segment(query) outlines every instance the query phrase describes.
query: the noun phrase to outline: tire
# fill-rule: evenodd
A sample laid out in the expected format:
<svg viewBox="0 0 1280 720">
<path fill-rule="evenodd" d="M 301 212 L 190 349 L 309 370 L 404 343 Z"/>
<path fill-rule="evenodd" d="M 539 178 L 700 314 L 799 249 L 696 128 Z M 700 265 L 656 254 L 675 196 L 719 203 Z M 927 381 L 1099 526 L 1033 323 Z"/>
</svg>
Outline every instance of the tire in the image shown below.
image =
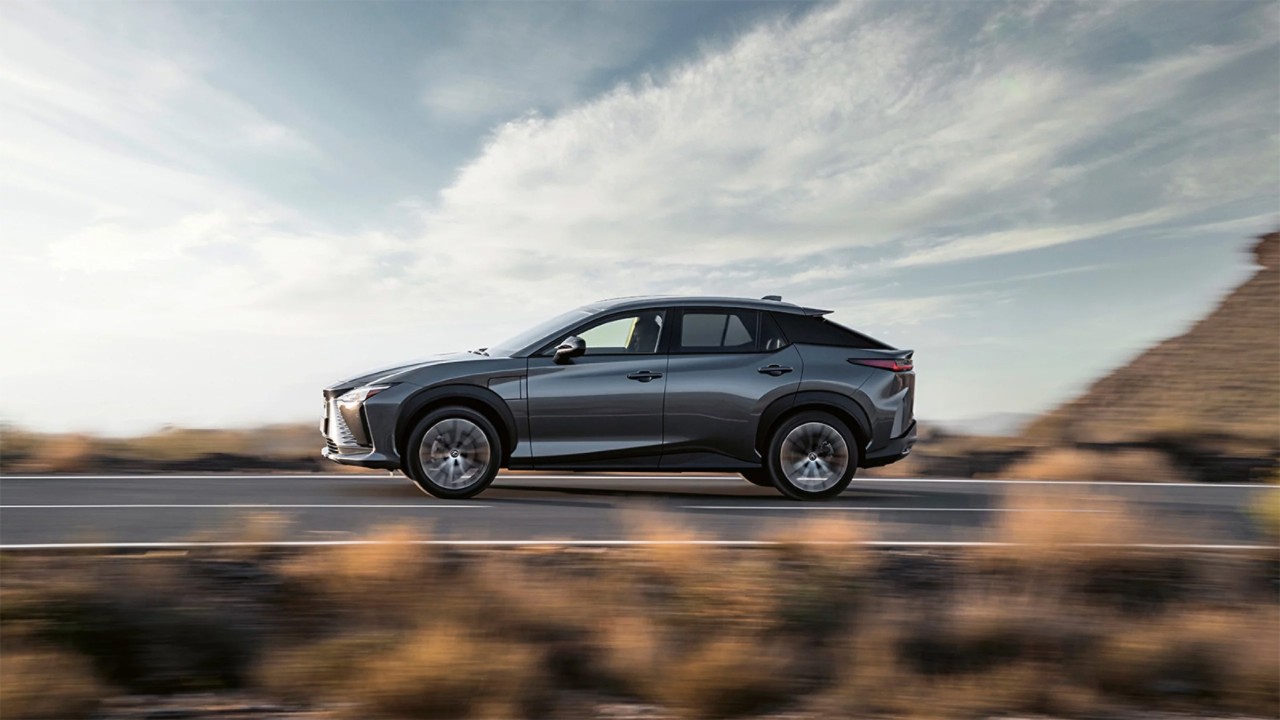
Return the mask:
<svg viewBox="0 0 1280 720">
<path fill-rule="evenodd" d="M 761 487 L 774 488 L 774 483 L 772 477 L 768 470 L 763 467 L 762 468 L 744 471 L 740 473 L 749 483 Z"/>
<path fill-rule="evenodd" d="M 406 473 L 423 492 L 441 499 L 463 499 L 473 497 L 488 487 L 496 476 L 503 456 L 500 437 L 494 425 L 482 414 L 466 407 L 450 406 L 433 410 L 420 420 L 410 435 L 404 452 Z"/>
<path fill-rule="evenodd" d="M 776 489 L 788 498 L 805 501 L 826 500 L 839 496 L 852 481 L 860 460 L 859 448 L 852 433 L 844 422 L 829 413 L 818 411 L 807 411 L 788 418 L 774 430 L 769 443 L 766 464 Z"/>
</svg>

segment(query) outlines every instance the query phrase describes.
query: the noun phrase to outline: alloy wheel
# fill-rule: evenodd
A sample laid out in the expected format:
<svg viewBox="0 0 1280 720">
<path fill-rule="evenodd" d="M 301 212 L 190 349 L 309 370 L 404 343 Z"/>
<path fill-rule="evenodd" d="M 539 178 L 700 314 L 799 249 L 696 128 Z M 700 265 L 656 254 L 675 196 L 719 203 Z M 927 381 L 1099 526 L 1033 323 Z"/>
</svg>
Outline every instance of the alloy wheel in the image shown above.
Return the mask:
<svg viewBox="0 0 1280 720">
<path fill-rule="evenodd" d="M 431 426 L 423 436 L 419 448 L 419 457 L 423 471 L 431 482 L 443 488 L 457 490 L 471 486 L 483 478 L 491 460 L 491 448 L 485 433 L 478 425 L 464 418 L 447 418 Z"/>
<path fill-rule="evenodd" d="M 781 468 L 788 482 L 798 489 L 808 492 L 821 492 L 834 487 L 845 474 L 849 466 L 849 449 L 841 433 L 831 426 L 821 422 L 812 421 L 801 424 L 790 431 L 781 444 L 779 461 Z"/>
</svg>

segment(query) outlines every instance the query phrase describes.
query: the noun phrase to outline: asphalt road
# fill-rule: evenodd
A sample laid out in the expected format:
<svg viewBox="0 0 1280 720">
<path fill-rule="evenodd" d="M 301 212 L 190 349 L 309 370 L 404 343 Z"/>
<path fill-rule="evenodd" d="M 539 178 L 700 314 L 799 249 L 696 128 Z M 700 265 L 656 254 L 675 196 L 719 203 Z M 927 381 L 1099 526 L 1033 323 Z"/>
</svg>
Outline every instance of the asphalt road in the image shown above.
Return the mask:
<svg viewBox="0 0 1280 720">
<path fill-rule="evenodd" d="M 440 501 L 423 494 L 401 476 L 351 475 L 15 476 L 0 477 L 0 547 L 7 549 L 56 546 L 272 541 L 322 543 L 359 539 L 375 528 L 394 525 L 411 526 L 436 541 L 471 543 L 560 543 L 605 544 L 635 540 L 635 526 L 652 526 L 650 519 L 676 523 L 711 541 L 741 542 L 783 537 L 797 521 L 828 515 L 871 520 L 870 541 L 898 544 L 989 541 L 988 526 L 1020 508 L 1010 495 L 1047 494 L 1046 504 L 1068 522 L 1091 514 L 1119 512 L 1119 499 L 1132 512 L 1151 520 L 1152 530 L 1134 542 L 1158 544 L 1269 545 L 1250 520 L 1250 507 L 1266 494 L 1280 490 L 1274 486 L 1094 483 L 951 480 L 856 480 L 848 491 L 836 501 L 810 504 L 787 501 L 772 490 L 752 486 L 737 476 L 501 475 L 485 493 L 469 501 Z M 249 518 L 266 514 L 269 520 L 255 523 Z"/>
</svg>

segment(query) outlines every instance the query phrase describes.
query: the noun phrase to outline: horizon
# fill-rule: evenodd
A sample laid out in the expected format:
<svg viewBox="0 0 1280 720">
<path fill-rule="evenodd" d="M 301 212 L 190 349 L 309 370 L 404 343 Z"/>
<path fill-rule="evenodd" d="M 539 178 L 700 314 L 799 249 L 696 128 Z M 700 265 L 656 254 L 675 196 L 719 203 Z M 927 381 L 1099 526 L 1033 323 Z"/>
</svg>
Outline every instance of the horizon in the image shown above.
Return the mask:
<svg viewBox="0 0 1280 720">
<path fill-rule="evenodd" d="M 1052 410 L 1153 344 L 1185 331 L 1255 270 L 1248 253 L 1256 236 L 1280 227 L 1280 22 L 1274 2 L 1140 4 L 750 3 L 226 4 L 18 3 L 0 5 L 1 150 L 7 169 L 0 204 L 7 348 L 0 369 L 0 423 L 33 431 L 139 435 L 167 426 L 218 429 L 319 421 L 321 387 L 359 372 L 436 353 L 484 346 L 564 310 L 607 296 L 655 294 L 782 295 L 785 301 L 833 309 L 833 320 L 917 353 L 920 418 L 937 423 Z"/>
</svg>

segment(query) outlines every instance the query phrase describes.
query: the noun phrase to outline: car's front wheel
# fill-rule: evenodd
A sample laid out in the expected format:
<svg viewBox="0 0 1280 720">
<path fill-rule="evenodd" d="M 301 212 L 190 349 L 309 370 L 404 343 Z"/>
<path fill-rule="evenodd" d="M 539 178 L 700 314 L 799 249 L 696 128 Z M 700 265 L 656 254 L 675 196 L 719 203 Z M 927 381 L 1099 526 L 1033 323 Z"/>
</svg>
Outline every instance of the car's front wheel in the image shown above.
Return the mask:
<svg viewBox="0 0 1280 720">
<path fill-rule="evenodd" d="M 452 406 L 437 409 L 427 414 L 415 427 L 406 445 L 405 471 L 418 487 L 432 496 L 447 499 L 465 499 L 482 492 L 496 477 L 502 455 L 499 436 L 493 424 L 480 413 L 466 407 Z"/>
<path fill-rule="evenodd" d="M 740 473 L 749 483 L 761 487 L 767 487 L 772 488 L 774 485 L 772 478 L 767 469 L 762 467 L 758 469 L 746 470 Z"/>
<path fill-rule="evenodd" d="M 798 500 L 823 500 L 836 497 L 848 487 L 856 471 L 859 460 L 859 450 L 853 435 L 844 422 L 829 413 L 818 411 L 800 412 L 780 424 L 772 434 L 767 459 L 774 486 L 787 497 Z"/>
</svg>

